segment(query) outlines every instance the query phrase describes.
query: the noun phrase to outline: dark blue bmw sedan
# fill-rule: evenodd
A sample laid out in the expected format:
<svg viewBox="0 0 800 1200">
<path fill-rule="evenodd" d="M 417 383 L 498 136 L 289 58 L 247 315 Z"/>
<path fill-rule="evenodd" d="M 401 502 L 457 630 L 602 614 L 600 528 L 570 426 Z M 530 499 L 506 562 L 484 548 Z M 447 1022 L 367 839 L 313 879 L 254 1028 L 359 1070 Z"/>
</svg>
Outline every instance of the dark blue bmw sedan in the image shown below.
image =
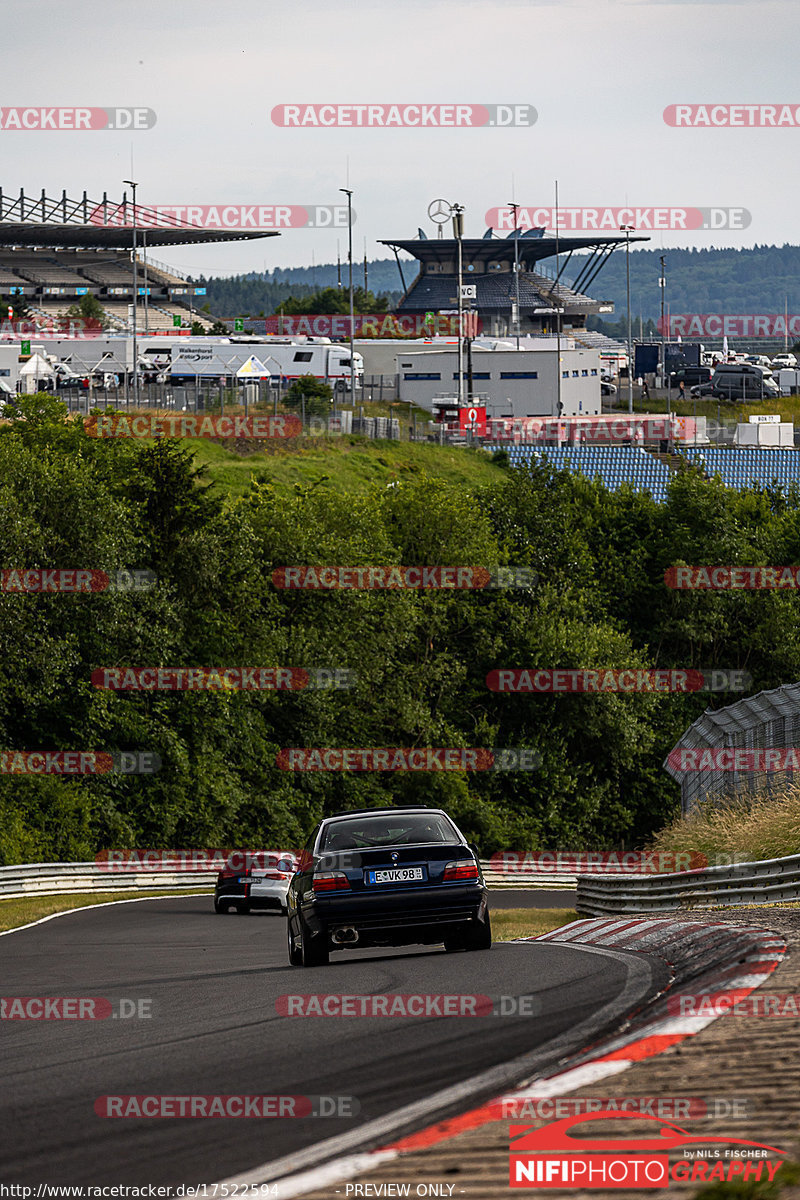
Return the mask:
<svg viewBox="0 0 800 1200">
<path fill-rule="evenodd" d="M 366 947 L 443 943 L 447 951 L 490 949 L 492 943 L 487 891 L 476 852 L 443 810 L 414 806 L 350 811 L 322 820 L 308 839 L 288 891 L 288 952 L 291 965 L 309 967 L 328 963 L 331 950 Z"/>
</svg>

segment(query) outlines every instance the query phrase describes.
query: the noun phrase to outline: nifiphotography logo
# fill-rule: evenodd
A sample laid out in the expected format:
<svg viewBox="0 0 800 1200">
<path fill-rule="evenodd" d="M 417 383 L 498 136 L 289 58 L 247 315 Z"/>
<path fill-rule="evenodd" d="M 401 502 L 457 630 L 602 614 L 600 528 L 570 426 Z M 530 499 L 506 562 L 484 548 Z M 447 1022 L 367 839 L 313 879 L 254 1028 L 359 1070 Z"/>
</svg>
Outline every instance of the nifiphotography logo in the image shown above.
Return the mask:
<svg viewBox="0 0 800 1200">
<path fill-rule="evenodd" d="M 599 1112 L 572 1116 L 539 1128 L 526 1125 L 510 1124 L 510 1187 L 545 1189 L 654 1189 L 668 1187 L 670 1183 L 767 1182 L 774 1180 L 783 1162 L 770 1161 L 770 1155 L 785 1155 L 785 1151 L 765 1144 L 733 1138 L 693 1135 L 681 1127 L 647 1115 L 621 1112 Z M 589 1122 L 615 1120 L 642 1120 L 648 1123 L 637 1138 L 624 1138 L 571 1136 L 573 1127 Z M 670 1163 L 669 1151 L 679 1152 L 676 1160 Z"/>
</svg>

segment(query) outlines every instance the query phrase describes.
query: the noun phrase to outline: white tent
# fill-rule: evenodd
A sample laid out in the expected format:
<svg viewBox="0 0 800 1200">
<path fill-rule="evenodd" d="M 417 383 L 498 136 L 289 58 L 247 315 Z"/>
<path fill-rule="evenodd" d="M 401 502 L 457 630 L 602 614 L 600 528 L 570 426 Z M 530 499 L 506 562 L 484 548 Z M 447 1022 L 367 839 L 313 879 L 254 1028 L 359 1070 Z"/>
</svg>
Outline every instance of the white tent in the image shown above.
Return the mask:
<svg viewBox="0 0 800 1200">
<path fill-rule="evenodd" d="M 33 354 L 19 369 L 19 375 L 23 382 L 24 391 L 36 392 L 38 381 L 54 381 L 52 365 L 38 352 Z"/>
</svg>

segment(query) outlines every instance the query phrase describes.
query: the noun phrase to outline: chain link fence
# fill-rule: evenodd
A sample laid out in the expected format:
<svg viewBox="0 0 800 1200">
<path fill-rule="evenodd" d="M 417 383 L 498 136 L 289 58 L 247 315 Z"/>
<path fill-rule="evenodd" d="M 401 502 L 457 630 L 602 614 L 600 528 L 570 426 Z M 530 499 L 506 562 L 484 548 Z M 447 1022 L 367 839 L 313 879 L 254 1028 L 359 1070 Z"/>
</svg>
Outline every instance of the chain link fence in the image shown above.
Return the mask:
<svg viewBox="0 0 800 1200">
<path fill-rule="evenodd" d="M 751 751 L 800 747 L 800 682 L 761 692 L 715 711 L 707 711 L 693 723 L 680 739 L 663 765 L 668 774 L 680 784 L 682 813 L 690 813 L 706 800 L 722 803 L 755 795 L 768 797 L 783 792 L 788 784 L 795 781 L 796 773 L 792 770 L 723 769 L 719 766 L 711 766 L 706 769 L 684 769 L 679 766 L 680 751 L 715 751 L 707 757 L 710 762 L 721 762 L 719 751 Z"/>
</svg>

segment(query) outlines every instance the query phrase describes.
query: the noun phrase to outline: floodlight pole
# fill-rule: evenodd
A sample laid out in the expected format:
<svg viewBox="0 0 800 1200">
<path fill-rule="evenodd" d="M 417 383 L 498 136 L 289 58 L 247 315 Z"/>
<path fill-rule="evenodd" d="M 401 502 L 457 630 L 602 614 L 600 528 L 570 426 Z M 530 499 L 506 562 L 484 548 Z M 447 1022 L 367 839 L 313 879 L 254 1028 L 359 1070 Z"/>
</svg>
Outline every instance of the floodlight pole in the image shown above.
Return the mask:
<svg viewBox="0 0 800 1200">
<path fill-rule="evenodd" d="M 351 401 L 355 406 L 355 373 L 354 350 L 354 302 L 353 279 L 352 234 L 352 190 L 345 188 L 338 189 L 347 195 L 348 217 L 348 250 L 349 284 L 350 338 L 349 336 L 350 352 Z"/>
<path fill-rule="evenodd" d="M 633 414 L 633 384 L 632 373 L 633 369 L 632 352 L 630 283 L 630 233 L 633 227 L 629 225 L 625 225 L 620 228 L 626 233 L 626 279 L 627 301 L 627 345 L 628 367 L 628 413 Z"/>
<path fill-rule="evenodd" d="M 557 416 L 560 422 L 563 408 L 562 399 L 561 337 L 561 307 L 555 290 L 556 286 L 554 283 L 553 292 L 556 308 L 557 360 Z M 560 274 L 559 243 L 559 227 L 560 223 L 559 210 L 558 180 L 554 181 L 556 227 L 555 232 L 556 270 L 556 284 Z"/>
<path fill-rule="evenodd" d="M 463 296 L 462 292 L 463 272 L 463 250 L 462 246 L 463 230 L 463 217 L 464 207 L 458 204 L 451 205 L 454 235 L 457 241 L 458 307 L 458 402 L 459 408 L 463 407 L 464 401 L 464 349 L 463 326 Z"/>
<path fill-rule="evenodd" d="M 146 243 L 146 231 L 143 231 L 143 275 L 144 297 L 144 331 L 146 336 L 149 331 L 149 295 L 147 265 Z"/>
<path fill-rule="evenodd" d="M 519 261 L 519 231 L 517 223 L 517 213 L 519 206 L 516 202 L 510 202 L 509 207 L 513 210 L 514 224 L 514 241 L 515 259 L 514 263 L 515 279 L 515 303 L 516 307 L 515 316 L 516 349 L 519 350 L 520 330 L 520 306 L 519 273 L 520 266 Z"/>
<path fill-rule="evenodd" d="M 132 188 L 133 196 L 132 260 L 133 266 L 133 372 L 134 406 L 138 408 L 139 398 L 137 326 L 138 304 L 137 250 L 137 220 L 136 195 L 137 183 L 129 180 L 122 181 Z"/>
</svg>

